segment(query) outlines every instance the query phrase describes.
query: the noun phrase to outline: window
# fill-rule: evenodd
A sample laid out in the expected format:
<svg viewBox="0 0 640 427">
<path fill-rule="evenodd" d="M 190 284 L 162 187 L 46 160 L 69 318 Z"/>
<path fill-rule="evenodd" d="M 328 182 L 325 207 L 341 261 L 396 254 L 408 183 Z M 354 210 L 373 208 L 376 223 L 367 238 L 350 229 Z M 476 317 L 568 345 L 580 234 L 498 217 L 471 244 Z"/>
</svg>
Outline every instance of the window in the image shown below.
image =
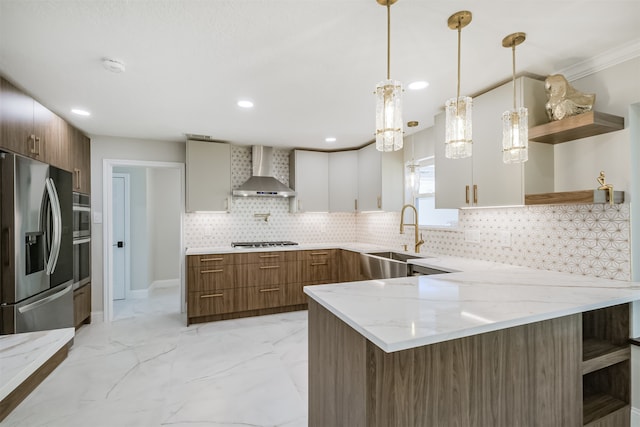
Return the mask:
<svg viewBox="0 0 640 427">
<path fill-rule="evenodd" d="M 434 156 L 418 160 L 417 164 L 416 173 L 418 180 L 416 184 L 415 197 L 415 202 L 419 215 L 419 226 L 456 226 L 458 222 L 458 209 L 435 209 L 435 169 Z M 409 177 L 408 182 L 411 182 Z"/>
</svg>

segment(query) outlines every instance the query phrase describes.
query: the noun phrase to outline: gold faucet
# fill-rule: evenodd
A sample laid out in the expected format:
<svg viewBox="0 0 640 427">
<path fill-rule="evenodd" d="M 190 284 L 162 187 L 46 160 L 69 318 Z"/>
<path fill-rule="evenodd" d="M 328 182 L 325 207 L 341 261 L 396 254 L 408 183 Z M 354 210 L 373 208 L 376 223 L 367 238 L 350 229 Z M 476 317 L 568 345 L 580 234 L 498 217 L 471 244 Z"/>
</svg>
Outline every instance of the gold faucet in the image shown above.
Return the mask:
<svg viewBox="0 0 640 427">
<path fill-rule="evenodd" d="M 422 233 L 419 237 L 418 215 L 417 210 L 415 206 L 411 204 L 407 204 L 402 207 L 401 215 L 400 230 L 400 234 L 404 234 L 404 213 L 407 207 L 413 209 L 414 213 L 414 224 L 406 224 L 409 225 L 413 225 L 415 232 L 415 253 L 420 253 L 420 247 L 425 243 L 422 237 Z"/>
</svg>

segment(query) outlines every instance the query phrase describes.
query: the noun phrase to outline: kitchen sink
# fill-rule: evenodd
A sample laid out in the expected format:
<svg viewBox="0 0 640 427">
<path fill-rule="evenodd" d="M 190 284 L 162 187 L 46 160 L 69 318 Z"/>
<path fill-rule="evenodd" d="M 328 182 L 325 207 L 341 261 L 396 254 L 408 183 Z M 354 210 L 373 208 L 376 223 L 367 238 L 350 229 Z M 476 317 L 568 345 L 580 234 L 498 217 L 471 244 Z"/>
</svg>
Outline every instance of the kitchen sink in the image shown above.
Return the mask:
<svg viewBox="0 0 640 427">
<path fill-rule="evenodd" d="M 375 279 L 383 279 L 400 277 L 404 277 L 411 275 L 407 260 L 411 259 L 420 258 L 420 256 L 411 255 L 403 253 L 393 252 L 388 252 L 361 253 L 360 258 L 361 273 L 364 278 L 368 280 Z"/>
<path fill-rule="evenodd" d="M 376 252 L 367 254 L 370 255 L 376 256 L 393 260 L 405 262 L 410 259 L 425 258 L 421 256 L 412 255 L 404 253 L 392 252 Z"/>
<path fill-rule="evenodd" d="M 447 272 L 430 268 L 408 264 L 407 261 L 412 259 L 427 258 L 429 257 L 404 253 L 386 251 L 384 252 L 360 253 L 360 260 L 361 274 L 367 280 L 392 278 L 419 275 L 439 274 Z"/>
</svg>

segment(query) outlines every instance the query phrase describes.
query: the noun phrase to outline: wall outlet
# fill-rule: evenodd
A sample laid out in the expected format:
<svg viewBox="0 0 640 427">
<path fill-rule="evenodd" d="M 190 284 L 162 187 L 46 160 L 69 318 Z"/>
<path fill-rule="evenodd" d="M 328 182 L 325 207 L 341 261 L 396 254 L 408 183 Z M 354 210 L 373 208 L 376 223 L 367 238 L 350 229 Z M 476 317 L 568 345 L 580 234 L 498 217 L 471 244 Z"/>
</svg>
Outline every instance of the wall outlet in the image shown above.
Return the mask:
<svg viewBox="0 0 640 427">
<path fill-rule="evenodd" d="M 511 247 L 511 235 L 510 231 L 506 230 L 500 230 L 496 233 L 497 235 L 498 242 L 501 247 Z"/>
<path fill-rule="evenodd" d="M 466 243 L 480 243 L 480 231 L 476 229 L 472 229 L 468 230 L 465 230 L 464 235 L 465 244 Z"/>
<path fill-rule="evenodd" d="M 213 227 L 205 227 L 204 232 L 204 236 L 207 237 L 212 237 L 213 235 Z"/>
</svg>

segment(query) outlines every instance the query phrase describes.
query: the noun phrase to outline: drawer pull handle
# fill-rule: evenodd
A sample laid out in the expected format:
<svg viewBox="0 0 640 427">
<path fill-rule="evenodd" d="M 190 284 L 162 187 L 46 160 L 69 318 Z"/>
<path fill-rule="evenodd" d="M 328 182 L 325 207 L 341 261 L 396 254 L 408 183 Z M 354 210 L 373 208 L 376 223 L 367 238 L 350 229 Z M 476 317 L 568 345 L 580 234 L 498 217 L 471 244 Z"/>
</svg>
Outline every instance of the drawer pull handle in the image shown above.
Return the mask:
<svg viewBox="0 0 640 427">
<path fill-rule="evenodd" d="M 201 258 L 200 260 L 201 262 L 216 261 L 223 261 L 223 258 Z"/>
<path fill-rule="evenodd" d="M 327 262 L 317 262 L 315 263 L 311 263 L 312 266 L 327 265 Z"/>
<path fill-rule="evenodd" d="M 270 292 L 279 291 L 279 288 L 270 288 L 266 289 L 261 289 L 258 291 L 262 293 L 266 292 Z"/>
<path fill-rule="evenodd" d="M 328 255 L 328 252 L 313 252 L 309 255 L 314 256 Z"/>
<path fill-rule="evenodd" d="M 214 270 L 203 270 L 202 269 L 201 274 L 214 273 L 219 273 L 225 271 L 222 269 L 218 269 Z"/>
<path fill-rule="evenodd" d="M 258 268 L 263 269 L 276 269 L 281 267 L 278 265 L 274 265 L 276 266 L 261 266 Z"/>
<path fill-rule="evenodd" d="M 213 294 L 201 295 L 200 297 L 201 299 L 208 298 L 212 298 L 223 297 L 223 294 L 221 293 L 216 293 L 218 294 Z"/>
<path fill-rule="evenodd" d="M 263 258 L 275 258 L 281 256 L 278 254 L 271 254 L 269 255 L 261 255 L 258 257 Z"/>
</svg>

